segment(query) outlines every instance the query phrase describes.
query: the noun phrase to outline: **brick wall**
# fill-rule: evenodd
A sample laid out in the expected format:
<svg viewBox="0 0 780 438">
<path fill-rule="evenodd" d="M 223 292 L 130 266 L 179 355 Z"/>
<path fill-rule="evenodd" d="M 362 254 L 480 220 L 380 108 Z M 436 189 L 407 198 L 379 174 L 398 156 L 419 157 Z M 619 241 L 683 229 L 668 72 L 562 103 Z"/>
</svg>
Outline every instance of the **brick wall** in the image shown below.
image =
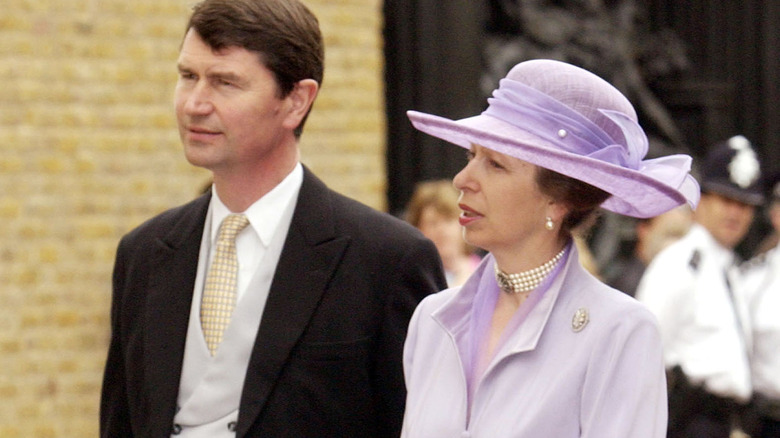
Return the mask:
<svg viewBox="0 0 780 438">
<path fill-rule="evenodd" d="M 100 380 L 109 334 L 110 276 L 115 248 L 120 236 L 148 217 L 193 198 L 209 175 L 188 165 L 181 151 L 172 111 L 177 51 L 191 0 L 4 0 L 0 23 L 0 235 L 0 437 L 96 437 Z M 325 83 L 302 139 L 303 161 L 333 187 L 378 208 L 384 208 L 383 134 L 384 126 L 381 78 L 380 0 L 309 0 L 308 4 L 320 18 L 327 45 Z"/>
</svg>

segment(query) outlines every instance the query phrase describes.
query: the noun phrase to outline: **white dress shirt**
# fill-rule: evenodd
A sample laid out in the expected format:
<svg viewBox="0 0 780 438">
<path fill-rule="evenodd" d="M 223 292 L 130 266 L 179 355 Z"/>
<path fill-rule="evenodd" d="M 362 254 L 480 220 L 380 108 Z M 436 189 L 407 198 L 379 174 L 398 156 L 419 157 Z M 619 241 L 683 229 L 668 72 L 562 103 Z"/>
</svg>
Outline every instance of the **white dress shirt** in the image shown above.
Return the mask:
<svg viewBox="0 0 780 438">
<path fill-rule="evenodd" d="M 245 212 L 232 212 L 224 205 L 212 186 L 212 198 L 206 222 L 205 229 L 210 230 L 210 248 L 215 246 L 220 225 L 226 216 L 232 213 L 243 213 L 249 219 L 250 225 L 239 233 L 236 239 L 236 250 L 239 267 L 237 286 L 237 300 L 241 299 L 246 290 L 249 283 L 261 260 L 268 256 L 267 261 L 277 264 L 280 254 L 265 254 L 268 250 L 271 239 L 280 227 L 288 228 L 292 216 L 291 212 L 287 215 L 279 214 L 288 211 L 287 207 L 296 200 L 303 178 L 302 166 L 300 162 L 284 180 L 268 193 L 254 203 Z M 209 251 L 210 255 L 208 261 L 199 261 L 198 269 L 203 271 L 204 277 L 213 257 L 213 251 Z"/>
<path fill-rule="evenodd" d="M 734 255 L 732 251 L 720 245 L 704 227 L 695 223 L 686 235 L 659 253 L 649 265 L 637 289 L 636 297 L 650 308 L 658 317 L 664 344 L 664 355 L 667 368 L 679 365 L 692 382 L 703 385 L 713 394 L 743 402 L 748 400 L 752 393 L 748 359 L 751 343 L 749 328 L 749 317 L 734 264 Z"/>
<path fill-rule="evenodd" d="M 747 280 L 746 288 L 752 319 L 753 348 L 752 365 L 752 372 L 754 388 L 756 392 L 774 400 L 780 401 L 780 318 L 778 318 L 778 309 L 780 309 L 780 247 L 775 247 L 758 260 L 752 261 L 746 275 Z"/>
</svg>

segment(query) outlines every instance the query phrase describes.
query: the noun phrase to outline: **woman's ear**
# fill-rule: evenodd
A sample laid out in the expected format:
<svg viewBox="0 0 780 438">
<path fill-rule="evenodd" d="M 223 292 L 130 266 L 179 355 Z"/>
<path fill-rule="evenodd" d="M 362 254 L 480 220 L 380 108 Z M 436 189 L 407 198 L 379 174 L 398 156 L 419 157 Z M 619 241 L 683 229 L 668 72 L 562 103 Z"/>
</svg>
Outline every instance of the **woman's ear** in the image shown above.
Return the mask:
<svg viewBox="0 0 780 438">
<path fill-rule="evenodd" d="M 294 88 L 285 99 L 287 106 L 287 114 L 285 122 L 285 126 L 291 129 L 297 128 L 308 113 L 317 95 L 319 87 L 318 83 L 312 79 L 303 79 L 295 84 Z"/>
<path fill-rule="evenodd" d="M 551 218 L 556 224 L 561 224 L 563 220 L 569 212 L 569 208 L 564 203 L 551 200 L 548 205 L 547 210 L 547 216 Z"/>
</svg>

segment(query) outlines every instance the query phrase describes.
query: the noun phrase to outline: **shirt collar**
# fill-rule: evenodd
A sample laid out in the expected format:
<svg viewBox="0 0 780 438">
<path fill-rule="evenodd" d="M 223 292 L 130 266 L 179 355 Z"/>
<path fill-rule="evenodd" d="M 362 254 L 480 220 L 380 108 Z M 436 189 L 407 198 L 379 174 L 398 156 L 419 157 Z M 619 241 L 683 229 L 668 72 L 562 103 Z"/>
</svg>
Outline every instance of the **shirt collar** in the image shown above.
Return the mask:
<svg viewBox="0 0 780 438">
<path fill-rule="evenodd" d="M 249 219 L 250 227 L 259 237 L 264 246 L 268 246 L 280 223 L 281 216 L 280 212 L 284 211 L 290 203 L 296 200 L 303 181 L 303 171 L 302 166 L 299 162 L 285 179 L 265 195 L 256 201 L 243 212 L 236 213 L 243 213 Z M 222 202 L 212 185 L 211 215 L 210 236 L 212 245 L 216 240 L 220 225 L 226 216 L 233 213 Z"/>
</svg>

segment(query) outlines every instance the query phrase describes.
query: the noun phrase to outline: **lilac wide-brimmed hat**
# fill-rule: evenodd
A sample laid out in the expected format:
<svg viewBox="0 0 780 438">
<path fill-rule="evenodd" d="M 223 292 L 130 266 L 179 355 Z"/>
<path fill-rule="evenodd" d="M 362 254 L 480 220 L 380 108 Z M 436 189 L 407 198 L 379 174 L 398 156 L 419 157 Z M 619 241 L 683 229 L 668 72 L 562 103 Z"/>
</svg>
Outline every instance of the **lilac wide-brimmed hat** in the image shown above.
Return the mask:
<svg viewBox="0 0 780 438">
<path fill-rule="evenodd" d="M 601 206 L 615 213 L 641 218 L 652 217 L 686 203 L 695 209 L 700 196 L 699 185 L 690 174 L 691 156 L 675 155 L 643 161 L 648 149 L 648 141 L 643 129 L 639 126 L 634 108 L 625 96 L 609 83 L 592 73 L 567 63 L 551 60 L 530 60 L 516 65 L 500 83 L 499 87 L 488 100 L 489 106 L 482 114 L 456 121 L 410 110 L 407 115 L 418 130 L 465 148 L 476 144 L 582 181 L 612 194 Z"/>
</svg>

